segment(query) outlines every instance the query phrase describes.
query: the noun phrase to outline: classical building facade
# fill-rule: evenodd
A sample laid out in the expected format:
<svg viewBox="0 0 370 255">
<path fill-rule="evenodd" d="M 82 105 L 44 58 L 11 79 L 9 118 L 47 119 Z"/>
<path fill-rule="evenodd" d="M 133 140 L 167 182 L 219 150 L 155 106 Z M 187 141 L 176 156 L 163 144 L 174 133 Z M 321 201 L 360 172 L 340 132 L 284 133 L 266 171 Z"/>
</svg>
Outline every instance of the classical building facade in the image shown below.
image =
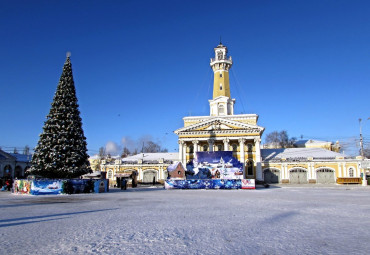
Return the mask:
<svg viewBox="0 0 370 255">
<path fill-rule="evenodd" d="M 235 99 L 231 98 L 229 75 L 229 71 L 233 64 L 231 56 L 226 55 L 228 52 L 226 47 L 220 43 L 215 49 L 215 58 L 211 58 L 210 65 L 214 73 L 213 94 L 213 98 L 209 100 L 210 108 L 210 115 L 206 116 L 184 117 L 184 127 L 173 132 L 178 135 L 179 151 L 179 159 L 184 165 L 194 158 L 196 152 L 201 151 L 233 151 L 233 156 L 237 158 L 240 162 L 244 164 L 244 178 L 253 178 L 262 179 L 261 139 L 264 129 L 263 127 L 257 125 L 258 118 L 258 114 L 234 114 L 234 109 Z"/>
<path fill-rule="evenodd" d="M 254 114 L 234 114 L 234 107 L 235 99 L 231 98 L 229 75 L 229 71 L 233 63 L 232 58 L 227 55 L 227 48 L 220 43 L 214 50 L 216 57 L 211 59 L 210 65 L 214 73 L 213 97 L 210 101 L 210 116 L 199 116 L 183 117 L 184 127 L 173 132 L 178 135 L 179 151 L 179 161 L 185 164 L 194 158 L 195 152 L 200 151 L 233 151 L 233 155 L 244 165 L 244 178 L 251 178 L 272 183 L 335 183 L 338 178 L 345 177 L 360 177 L 360 164 L 361 158 L 353 158 L 337 153 L 340 148 L 339 144 L 334 145 L 330 143 L 310 140 L 296 146 L 302 148 L 280 149 L 261 149 L 261 137 L 265 128 L 257 125 L 258 115 Z"/>
</svg>

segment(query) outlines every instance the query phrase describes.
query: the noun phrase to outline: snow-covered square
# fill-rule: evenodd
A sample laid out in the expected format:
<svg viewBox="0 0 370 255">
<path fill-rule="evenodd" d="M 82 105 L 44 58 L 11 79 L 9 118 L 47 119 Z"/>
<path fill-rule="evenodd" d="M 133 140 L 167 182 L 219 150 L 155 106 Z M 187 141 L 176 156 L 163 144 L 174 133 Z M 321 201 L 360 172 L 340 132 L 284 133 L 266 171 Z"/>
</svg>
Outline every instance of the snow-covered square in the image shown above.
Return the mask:
<svg viewBox="0 0 370 255">
<path fill-rule="evenodd" d="M 37 196 L 21 195 L 14 195 L 7 192 L 0 193 L 0 235 L 1 241 L 0 254 L 369 254 L 370 222 L 370 188 L 358 186 L 290 186 L 286 185 L 252 190 L 165 190 L 159 187 L 141 187 L 124 191 L 112 188 L 109 193 L 91 194 Z"/>
</svg>

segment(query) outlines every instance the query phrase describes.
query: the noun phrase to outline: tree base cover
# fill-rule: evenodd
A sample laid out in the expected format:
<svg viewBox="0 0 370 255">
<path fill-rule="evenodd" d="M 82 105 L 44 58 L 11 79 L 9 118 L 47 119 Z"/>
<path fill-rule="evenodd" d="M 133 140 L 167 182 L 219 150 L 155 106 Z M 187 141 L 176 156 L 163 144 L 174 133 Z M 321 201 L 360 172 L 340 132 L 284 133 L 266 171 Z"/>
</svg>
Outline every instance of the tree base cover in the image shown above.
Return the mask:
<svg viewBox="0 0 370 255">
<path fill-rule="evenodd" d="M 18 194 L 43 195 L 73 194 L 84 193 L 101 193 L 109 191 L 109 180 L 105 179 L 104 180 L 98 179 L 86 180 L 88 179 L 69 179 L 65 180 L 55 179 L 36 179 L 34 180 L 15 180 L 13 186 L 13 193 Z"/>
</svg>

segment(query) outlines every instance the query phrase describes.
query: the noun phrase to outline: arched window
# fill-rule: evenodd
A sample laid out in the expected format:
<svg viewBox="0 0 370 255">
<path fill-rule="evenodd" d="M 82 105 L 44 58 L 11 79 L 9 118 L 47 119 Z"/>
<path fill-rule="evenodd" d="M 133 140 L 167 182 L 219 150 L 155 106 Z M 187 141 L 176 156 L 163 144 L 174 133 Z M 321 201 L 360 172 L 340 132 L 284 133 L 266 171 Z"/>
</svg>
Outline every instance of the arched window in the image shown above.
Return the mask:
<svg viewBox="0 0 370 255">
<path fill-rule="evenodd" d="M 195 146 L 191 145 L 189 147 L 189 153 L 193 153 L 194 151 L 194 147 Z"/>
<path fill-rule="evenodd" d="M 113 171 L 111 170 L 109 170 L 107 176 L 108 179 L 111 179 L 113 175 Z"/>
<path fill-rule="evenodd" d="M 252 152 L 252 148 L 253 148 L 252 144 L 248 143 L 247 146 L 247 148 L 248 152 Z"/>
<path fill-rule="evenodd" d="M 4 168 L 4 169 L 3 173 L 4 177 L 11 176 L 12 168 L 10 165 L 6 165 Z"/>
<path fill-rule="evenodd" d="M 349 168 L 348 172 L 349 170 L 349 177 L 354 177 L 354 169 L 353 168 Z"/>
<path fill-rule="evenodd" d="M 232 144 L 232 146 L 233 152 L 237 152 L 237 144 Z"/>
<path fill-rule="evenodd" d="M 225 114 L 224 106 L 223 105 L 219 105 L 218 108 L 219 115 L 221 115 Z"/>
<path fill-rule="evenodd" d="M 208 146 L 207 145 L 203 145 L 203 151 L 208 151 Z"/>
<path fill-rule="evenodd" d="M 250 159 L 248 162 L 247 160 L 247 175 L 251 176 L 252 174 L 253 176 L 253 163 Z"/>
</svg>

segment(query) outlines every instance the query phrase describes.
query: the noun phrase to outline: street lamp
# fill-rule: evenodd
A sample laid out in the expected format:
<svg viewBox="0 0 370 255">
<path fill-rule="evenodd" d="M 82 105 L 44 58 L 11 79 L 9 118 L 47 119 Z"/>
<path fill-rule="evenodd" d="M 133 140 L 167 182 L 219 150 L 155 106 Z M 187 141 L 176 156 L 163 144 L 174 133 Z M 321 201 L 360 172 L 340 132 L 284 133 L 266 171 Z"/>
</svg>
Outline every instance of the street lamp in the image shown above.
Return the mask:
<svg viewBox="0 0 370 255">
<path fill-rule="evenodd" d="M 362 119 L 360 118 L 359 117 L 360 134 L 360 148 L 361 158 L 362 162 L 364 162 L 364 154 L 363 143 L 362 128 L 362 124 L 361 126 Z M 363 169 L 363 177 L 362 184 L 363 186 L 367 186 L 366 174 L 366 170 L 363 163 L 361 165 L 361 166 Z M 368 121 L 370 118 L 369 116 L 367 119 Z"/>
</svg>

